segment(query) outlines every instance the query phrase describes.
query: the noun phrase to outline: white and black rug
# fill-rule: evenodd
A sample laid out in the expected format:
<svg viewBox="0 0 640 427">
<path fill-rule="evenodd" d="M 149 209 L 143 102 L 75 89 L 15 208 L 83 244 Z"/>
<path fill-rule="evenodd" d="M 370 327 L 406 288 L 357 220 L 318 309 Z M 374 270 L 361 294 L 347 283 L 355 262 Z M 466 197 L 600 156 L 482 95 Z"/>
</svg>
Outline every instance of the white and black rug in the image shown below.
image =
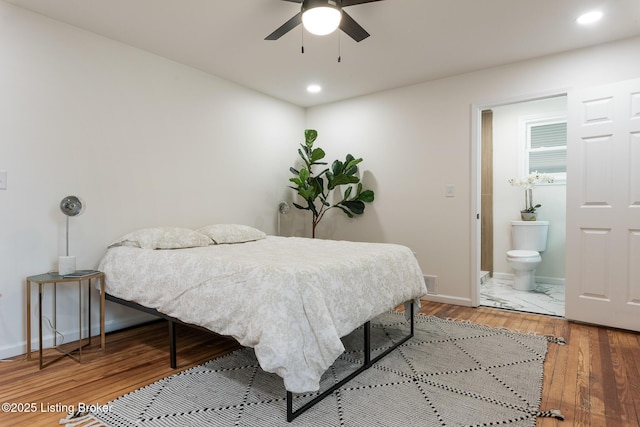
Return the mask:
<svg viewBox="0 0 640 427">
<path fill-rule="evenodd" d="M 243 349 L 159 381 L 108 403 L 105 411 L 63 421 L 68 425 L 124 427 L 133 426 L 234 426 L 258 427 L 283 426 L 367 426 L 485 426 L 490 425 L 535 426 L 537 416 L 561 416 L 556 411 L 540 412 L 543 365 L 548 343 L 547 338 L 432 317 L 417 315 L 413 338 L 292 422 L 286 422 L 286 394 L 281 378 L 261 370 L 251 349 Z M 362 328 L 343 339 L 347 350 L 325 374 L 321 387 L 347 376 L 362 360 Z M 408 324 L 401 313 L 388 313 L 372 321 L 372 348 L 382 349 L 407 334 Z M 294 409 L 316 395 L 295 395 Z"/>
</svg>

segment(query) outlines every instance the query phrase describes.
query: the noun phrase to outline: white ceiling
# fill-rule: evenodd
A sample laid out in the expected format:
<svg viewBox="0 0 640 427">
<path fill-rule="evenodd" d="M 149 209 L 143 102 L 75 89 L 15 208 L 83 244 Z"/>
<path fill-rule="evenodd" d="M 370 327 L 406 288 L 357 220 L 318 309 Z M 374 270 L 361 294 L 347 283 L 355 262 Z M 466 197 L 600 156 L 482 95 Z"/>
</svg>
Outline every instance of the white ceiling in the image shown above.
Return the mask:
<svg viewBox="0 0 640 427">
<path fill-rule="evenodd" d="M 344 8 L 371 36 L 358 44 L 344 34 L 319 37 L 305 33 L 298 27 L 277 41 L 264 41 L 265 37 L 299 11 L 300 4 L 278 0 L 4 0 L 10 3 L 196 68 L 272 96 L 306 107 L 536 57 L 640 35 L 640 0 L 388 0 Z M 594 26 L 581 27 L 574 22 L 578 14 L 599 7 L 604 13 L 604 19 Z M 324 88 L 320 94 L 308 94 L 305 87 L 310 83 L 318 83 Z M 305 53 L 300 53 L 303 37 Z"/>
</svg>

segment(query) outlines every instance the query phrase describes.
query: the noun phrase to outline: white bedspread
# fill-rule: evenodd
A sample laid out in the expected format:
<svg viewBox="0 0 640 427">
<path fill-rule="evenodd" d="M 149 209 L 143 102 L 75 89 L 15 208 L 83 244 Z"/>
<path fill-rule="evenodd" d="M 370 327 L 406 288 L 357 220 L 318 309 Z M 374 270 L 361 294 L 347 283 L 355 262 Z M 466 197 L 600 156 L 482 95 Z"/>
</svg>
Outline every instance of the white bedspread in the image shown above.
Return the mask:
<svg viewBox="0 0 640 427">
<path fill-rule="evenodd" d="M 287 390 L 298 393 L 318 390 L 321 375 L 344 350 L 340 338 L 374 317 L 404 302 L 426 294 L 426 288 L 420 268 L 411 250 L 404 246 L 396 245 L 268 236 L 265 240 L 237 244 L 215 245 L 191 249 L 153 250 L 125 247 L 109 248 L 98 268 L 106 274 L 106 292 L 113 296 L 138 303 L 179 319 L 234 338 L 242 345 L 253 347 L 261 367 L 282 377 Z"/>
</svg>

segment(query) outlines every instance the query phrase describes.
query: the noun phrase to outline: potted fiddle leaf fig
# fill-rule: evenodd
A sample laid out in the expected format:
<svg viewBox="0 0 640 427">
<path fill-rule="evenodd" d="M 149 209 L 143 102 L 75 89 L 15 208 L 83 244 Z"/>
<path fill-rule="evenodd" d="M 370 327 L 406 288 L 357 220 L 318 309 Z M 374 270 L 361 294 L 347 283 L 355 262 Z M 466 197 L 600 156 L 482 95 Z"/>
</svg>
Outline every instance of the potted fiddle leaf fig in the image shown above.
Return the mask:
<svg viewBox="0 0 640 427">
<path fill-rule="evenodd" d="M 304 204 L 292 203 L 297 209 L 308 210 L 312 213 L 312 235 L 315 239 L 316 226 L 330 209 L 339 209 L 350 218 L 363 213 L 365 209 L 365 203 L 371 203 L 374 199 L 374 192 L 370 190 L 364 190 L 358 174 L 358 166 L 364 159 L 347 154 L 344 162 L 336 160 L 329 166 L 317 173 L 316 168 L 329 165 L 322 161 L 326 155 L 323 149 L 313 146 L 318 134 L 316 130 L 309 129 L 305 131 L 305 143 L 298 149 L 298 153 L 304 164 L 299 170 L 293 167 L 289 169 L 294 176 L 289 180 L 293 185 L 289 186 L 304 200 Z M 345 188 L 337 198 L 331 196 L 340 186 Z"/>
</svg>

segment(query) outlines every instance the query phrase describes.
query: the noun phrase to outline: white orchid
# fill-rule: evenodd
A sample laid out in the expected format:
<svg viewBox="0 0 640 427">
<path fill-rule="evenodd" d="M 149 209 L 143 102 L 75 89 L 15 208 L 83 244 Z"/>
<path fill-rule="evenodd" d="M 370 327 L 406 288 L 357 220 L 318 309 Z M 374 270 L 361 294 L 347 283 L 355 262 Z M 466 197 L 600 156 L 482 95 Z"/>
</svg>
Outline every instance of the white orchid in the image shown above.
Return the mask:
<svg viewBox="0 0 640 427">
<path fill-rule="evenodd" d="M 536 208 L 541 207 L 541 204 L 533 205 L 532 196 L 532 190 L 537 184 L 544 183 L 553 183 L 554 178 L 548 175 L 539 173 L 537 171 L 521 178 L 512 178 L 507 181 L 513 186 L 521 187 L 525 189 L 525 209 L 521 212 L 527 212 L 534 213 Z"/>
<path fill-rule="evenodd" d="M 526 189 L 533 189 L 537 184 L 544 183 L 554 183 L 554 178 L 548 175 L 539 173 L 536 171 L 527 176 L 520 178 L 512 178 L 507 181 L 513 186 L 522 187 Z"/>
</svg>

